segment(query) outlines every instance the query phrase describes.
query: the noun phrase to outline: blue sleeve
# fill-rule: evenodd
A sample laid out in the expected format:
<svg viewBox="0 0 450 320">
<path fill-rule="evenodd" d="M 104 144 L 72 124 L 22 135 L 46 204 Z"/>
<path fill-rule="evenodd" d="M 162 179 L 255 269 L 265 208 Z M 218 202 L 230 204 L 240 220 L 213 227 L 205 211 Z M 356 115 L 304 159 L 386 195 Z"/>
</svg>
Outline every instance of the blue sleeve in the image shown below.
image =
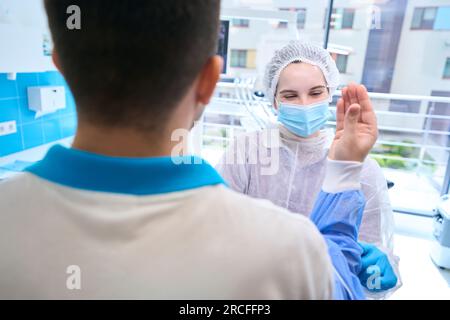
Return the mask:
<svg viewBox="0 0 450 320">
<path fill-rule="evenodd" d="M 314 208 L 310 217 L 324 237 L 328 246 L 328 250 L 335 270 L 335 299 L 365 299 L 364 291 L 357 276 L 361 270 L 362 264 L 361 260 L 362 250 L 357 241 L 365 203 L 364 197 L 361 191 L 355 190 L 332 194 L 321 191 L 315 204 Z"/>
</svg>

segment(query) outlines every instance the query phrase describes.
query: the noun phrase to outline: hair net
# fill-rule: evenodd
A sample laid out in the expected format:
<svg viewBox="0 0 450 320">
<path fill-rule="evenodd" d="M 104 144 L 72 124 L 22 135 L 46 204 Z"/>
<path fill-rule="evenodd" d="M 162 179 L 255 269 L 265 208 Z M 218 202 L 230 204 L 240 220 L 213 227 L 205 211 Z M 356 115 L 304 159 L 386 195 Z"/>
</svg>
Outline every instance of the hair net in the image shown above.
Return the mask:
<svg viewBox="0 0 450 320">
<path fill-rule="evenodd" d="M 330 91 L 330 100 L 339 84 L 339 72 L 335 62 L 330 55 L 328 51 L 319 46 L 300 41 L 292 41 L 281 49 L 276 51 L 270 62 L 267 64 L 263 81 L 267 97 L 273 104 L 278 83 L 281 72 L 290 64 L 296 61 L 304 62 L 316 66 L 320 68 L 324 76 Z"/>
</svg>

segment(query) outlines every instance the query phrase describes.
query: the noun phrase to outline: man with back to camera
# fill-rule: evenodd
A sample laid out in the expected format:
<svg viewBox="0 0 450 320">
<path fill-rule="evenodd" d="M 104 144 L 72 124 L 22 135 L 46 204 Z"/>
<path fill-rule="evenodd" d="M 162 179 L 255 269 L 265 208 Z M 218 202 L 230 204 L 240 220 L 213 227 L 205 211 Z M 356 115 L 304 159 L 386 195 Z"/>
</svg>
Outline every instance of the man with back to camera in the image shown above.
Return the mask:
<svg viewBox="0 0 450 320">
<path fill-rule="evenodd" d="M 71 89 L 77 104 L 78 127 L 72 148 L 53 146 L 42 161 L 31 167 L 22 175 L 0 184 L 0 298 L 15 299 L 116 299 L 360 299 L 364 298 L 358 278 L 361 250 L 356 241 L 364 203 L 359 184 L 361 164 L 377 138 L 376 120 L 365 87 L 350 85 L 351 101 L 340 103 L 337 113 L 337 133 L 330 152 L 326 179 L 310 219 L 290 214 L 266 201 L 252 199 L 228 189 L 216 171 L 206 163 L 188 165 L 170 157 L 175 142 L 171 141 L 172 131 L 179 129 L 190 129 L 209 102 L 222 69 L 222 59 L 215 54 L 219 22 L 220 0 L 163 1 L 125 0 L 44 0 L 55 47 L 53 57 Z M 81 30 L 70 30 L 66 27 L 67 9 L 71 5 L 78 5 L 81 11 Z M 78 273 L 75 285 L 70 285 L 68 270 Z"/>
</svg>

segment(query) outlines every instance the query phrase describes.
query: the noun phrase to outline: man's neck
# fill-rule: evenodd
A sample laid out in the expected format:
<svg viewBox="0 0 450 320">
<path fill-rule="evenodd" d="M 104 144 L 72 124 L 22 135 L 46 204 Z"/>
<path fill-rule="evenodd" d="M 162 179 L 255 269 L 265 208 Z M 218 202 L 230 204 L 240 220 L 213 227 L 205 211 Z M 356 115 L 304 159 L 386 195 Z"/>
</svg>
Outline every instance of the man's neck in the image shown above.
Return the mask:
<svg viewBox="0 0 450 320">
<path fill-rule="evenodd" d="M 162 131 L 155 134 L 150 133 L 148 134 L 132 129 L 116 128 L 110 128 L 106 129 L 90 125 L 79 125 L 72 147 L 76 149 L 98 154 L 115 157 L 131 157 L 135 158 L 152 157 L 170 156 L 173 148 L 177 142 L 171 141 L 171 132 Z"/>
</svg>

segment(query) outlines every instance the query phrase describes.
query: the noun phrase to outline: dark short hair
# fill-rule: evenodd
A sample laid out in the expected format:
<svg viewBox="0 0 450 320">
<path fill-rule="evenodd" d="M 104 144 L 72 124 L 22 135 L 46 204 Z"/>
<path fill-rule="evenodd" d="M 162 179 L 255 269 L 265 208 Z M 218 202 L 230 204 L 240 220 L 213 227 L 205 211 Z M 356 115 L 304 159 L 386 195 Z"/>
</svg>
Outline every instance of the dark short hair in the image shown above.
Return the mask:
<svg viewBox="0 0 450 320">
<path fill-rule="evenodd" d="M 54 43 L 54 47 L 58 54 L 62 71 L 77 103 L 77 111 L 82 118 L 99 125 L 129 127 L 148 130 L 159 126 L 183 97 L 209 58 L 215 54 L 217 47 L 219 24 L 220 0 L 45 0 L 45 6 Z M 81 13 L 81 29 L 70 30 L 66 25 L 71 14 L 66 13 L 70 5 L 78 5 Z"/>
</svg>

